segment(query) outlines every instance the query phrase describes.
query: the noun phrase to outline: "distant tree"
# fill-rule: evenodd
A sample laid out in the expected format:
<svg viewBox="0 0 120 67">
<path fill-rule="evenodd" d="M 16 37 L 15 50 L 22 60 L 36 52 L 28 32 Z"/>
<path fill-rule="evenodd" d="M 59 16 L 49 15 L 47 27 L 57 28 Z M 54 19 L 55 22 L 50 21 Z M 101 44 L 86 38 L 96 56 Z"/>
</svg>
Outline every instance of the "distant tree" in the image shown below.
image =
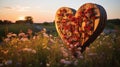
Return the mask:
<svg viewBox="0 0 120 67">
<path fill-rule="evenodd" d="M 28 23 L 33 24 L 33 18 L 30 16 L 26 16 L 25 18 L 25 22 Z"/>
<path fill-rule="evenodd" d="M 3 22 L 4 21 L 0 20 L 0 24 L 3 24 Z"/>
<path fill-rule="evenodd" d="M 43 25 L 49 25 L 49 22 L 44 22 Z"/>
<path fill-rule="evenodd" d="M 25 22 L 25 20 L 18 20 L 14 23 L 20 24 L 24 24 Z"/>
<path fill-rule="evenodd" d="M 5 20 L 4 19 L 3 24 L 12 24 L 12 22 L 8 20 Z"/>
</svg>

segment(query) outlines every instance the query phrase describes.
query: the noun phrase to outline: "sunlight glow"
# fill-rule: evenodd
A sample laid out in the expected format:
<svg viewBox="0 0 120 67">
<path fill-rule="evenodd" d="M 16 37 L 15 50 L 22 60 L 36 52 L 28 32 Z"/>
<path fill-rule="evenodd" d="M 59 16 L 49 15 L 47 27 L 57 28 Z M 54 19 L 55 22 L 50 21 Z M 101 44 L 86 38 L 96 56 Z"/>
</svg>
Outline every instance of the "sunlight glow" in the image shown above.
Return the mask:
<svg viewBox="0 0 120 67">
<path fill-rule="evenodd" d="M 25 17 L 24 16 L 20 16 L 19 18 L 18 16 L 18 20 L 25 20 Z"/>
</svg>

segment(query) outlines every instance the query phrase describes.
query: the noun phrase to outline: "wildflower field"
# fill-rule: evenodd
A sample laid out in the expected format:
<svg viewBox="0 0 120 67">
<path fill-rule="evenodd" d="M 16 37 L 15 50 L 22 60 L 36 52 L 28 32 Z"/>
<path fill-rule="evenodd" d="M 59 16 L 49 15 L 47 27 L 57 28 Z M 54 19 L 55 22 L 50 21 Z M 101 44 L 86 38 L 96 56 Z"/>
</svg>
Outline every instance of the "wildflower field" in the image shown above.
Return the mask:
<svg viewBox="0 0 120 67">
<path fill-rule="evenodd" d="M 86 49 L 83 53 L 80 54 L 78 58 L 74 58 L 71 53 L 67 49 L 64 45 L 65 45 L 62 41 L 60 37 L 53 34 L 48 34 L 46 29 L 44 28 L 38 32 L 33 32 L 33 30 L 32 29 L 28 29 L 27 32 L 21 31 L 22 32 L 15 34 L 17 33 L 11 32 L 7 33 L 5 37 L 3 38 L 3 42 L 0 43 L 0 67 L 120 67 L 120 32 L 118 31 L 114 33 L 105 34 L 103 31 L 92 44 L 88 47 Z"/>
</svg>

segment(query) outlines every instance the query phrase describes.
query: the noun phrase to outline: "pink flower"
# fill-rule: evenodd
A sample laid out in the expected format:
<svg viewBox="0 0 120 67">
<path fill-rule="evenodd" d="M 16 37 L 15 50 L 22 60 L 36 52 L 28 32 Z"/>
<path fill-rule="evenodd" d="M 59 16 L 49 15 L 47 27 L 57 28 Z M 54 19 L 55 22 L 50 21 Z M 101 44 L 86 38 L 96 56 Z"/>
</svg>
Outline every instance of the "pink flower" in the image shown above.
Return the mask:
<svg viewBox="0 0 120 67">
<path fill-rule="evenodd" d="M 5 60 L 5 65 L 7 65 L 12 64 L 12 60 L 7 60 L 6 62 Z"/>
<path fill-rule="evenodd" d="M 33 49 L 31 52 L 35 54 L 36 54 L 36 50 Z"/>
<path fill-rule="evenodd" d="M 30 29 L 28 29 L 28 34 L 31 35 L 33 31 Z"/>
<path fill-rule="evenodd" d="M 61 59 L 60 62 L 64 64 L 68 64 L 66 65 L 73 63 L 70 61 L 66 61 L 65 59 Z"/>
<path fill-rule="evenodd" d="M 24 41 L 29 41 L 29 39 L 27 38 L 22 38 L 19 40 Z"/>
<path fill-rule="evenodd" d="M 7 34 L 8 39 L 9 38 L 12 37 L 12 32 L 11 32 Z"/>
<path fill-rule="evenodd" d="M 21 37 L 25 36 L 25 33 L 21 32 L 23 33 L 19 33 L 18 36 Z"/>
<path fill-rule="evenodd" d="M 10 38 L 5 38 L 4 40 L 5 42 L 9 42 L 10 40 Z"/>
</svg>

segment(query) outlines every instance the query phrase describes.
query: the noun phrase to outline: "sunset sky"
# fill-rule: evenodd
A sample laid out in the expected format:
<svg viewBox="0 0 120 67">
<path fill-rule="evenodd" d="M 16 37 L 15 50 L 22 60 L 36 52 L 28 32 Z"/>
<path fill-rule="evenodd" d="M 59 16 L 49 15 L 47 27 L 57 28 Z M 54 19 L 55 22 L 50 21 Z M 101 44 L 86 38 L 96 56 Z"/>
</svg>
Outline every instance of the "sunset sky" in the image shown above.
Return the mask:
<svg viewBox="0 0 120 67">
<path fill-rule="evenodd" d="M 33 21 L 37 23 L 45 22 L 46 21 L 50 22 L 54 20 L 56 11 L 57 11 L 57 9 L 64 6 L 73 8 L 77 10 L 79 7 L 85 3 L 92 2 L 92 3 L 96 3 L 103 6 L 106 10 L 107 11 L 108 19 L 110 19 L 119 18 L 120 20 L 120 0 L 0 0 L 0 20 L 9 20 L 15 22 L 17 20 L 23 20 L 25 16 L 31 16 L 33 17 Z"/>
</svg>

